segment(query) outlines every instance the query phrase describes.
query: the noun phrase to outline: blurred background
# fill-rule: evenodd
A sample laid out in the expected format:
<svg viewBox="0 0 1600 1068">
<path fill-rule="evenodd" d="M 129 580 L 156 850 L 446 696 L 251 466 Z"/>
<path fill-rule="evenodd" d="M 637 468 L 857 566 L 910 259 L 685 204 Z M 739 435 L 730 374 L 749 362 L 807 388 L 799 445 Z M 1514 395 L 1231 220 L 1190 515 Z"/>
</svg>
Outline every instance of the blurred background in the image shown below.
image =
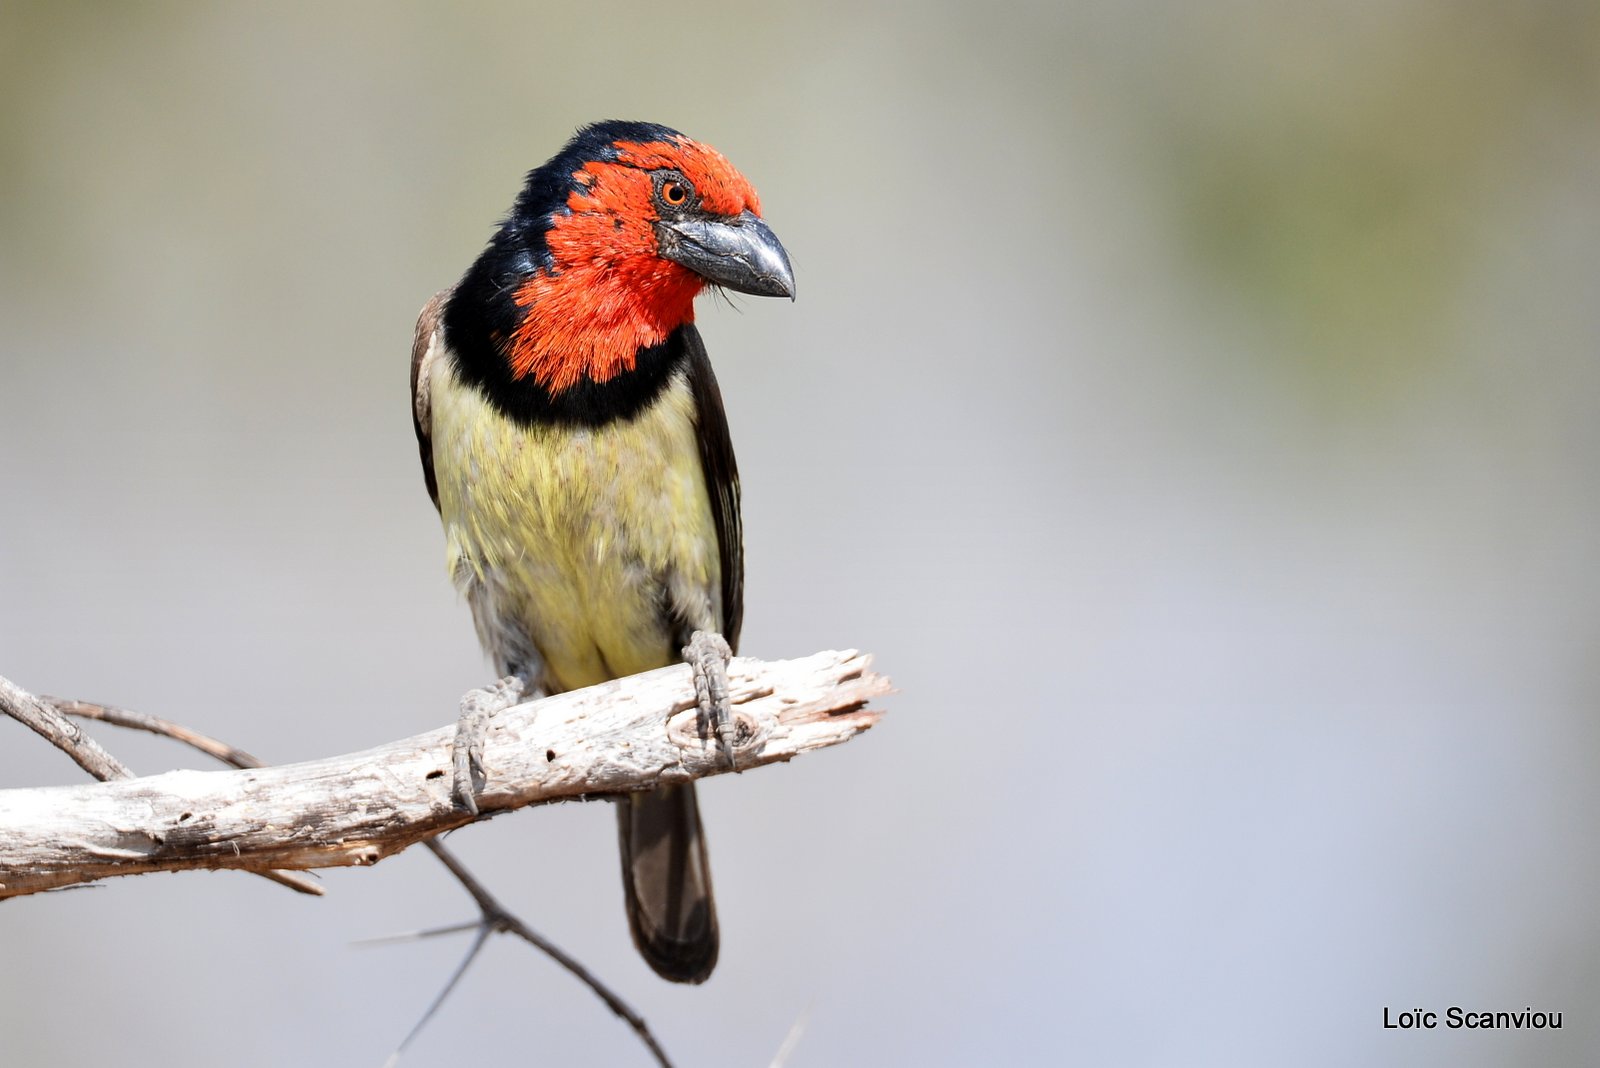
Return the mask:
<svg viewBox="0 0 1600 1068">
<path fill-rule="evenodd" d="M 451 837 L 488 886 L 637 1005 L 681 1064 L 764 1065 L 803 1016 L 792 1064 L 1579 1065 L 1600 1059 L 1600 656 L 1600 199 L 1600 9 L 1592 3 L 1052 3 L 964 4 L 6 4 L 0 7 L 0 672 L 33 690 L 117 703 L 194 725 L 280 763 L 363 748 L 452 721 L 458 695 L 490 674 L 444 572 L 441 530 L 423 489 L 408 412 L 407 359 L 417 309 L 466 268 L 532 168 L 583 122 L 611 116 L 661 121 L 722 148 L 752 180 L 796 263 L 799 302 L 704 302 L 699 319 L 722 382 L 746 487 L 747 653 L 775 659 L 838 646 L 870 649 L 901 691 L 879 729 L 841 749 L 702 786 L 725 937 L 720 968 L 703 989 L 658 982 L 634 955 L 625 930 L 610 807 L 578 804 L 518 813 Z M 471 903 L 430 857 L 416 850 L 368 871 L 328 871 L 320 901 L 235 873 L 148 877 L 0 904 L 0 1064 L 380 1065 L 445 979 L 464 940 L 357 949 L 355 939 L 471 918 Z M 647 1064 L 636 1038 L 573 980 L 521 944 L 495 941 L 405 1063 Z M 1558 1033 L 1385 1032 L 1383 1008 L 1564 1011 Z M 0 785 L 80 782 L 68 760 L 8 721 L 0 724 Z M 94 731 L 141 773 L 205 764 L 186 750 L 101 728 Z"/>
</svg>

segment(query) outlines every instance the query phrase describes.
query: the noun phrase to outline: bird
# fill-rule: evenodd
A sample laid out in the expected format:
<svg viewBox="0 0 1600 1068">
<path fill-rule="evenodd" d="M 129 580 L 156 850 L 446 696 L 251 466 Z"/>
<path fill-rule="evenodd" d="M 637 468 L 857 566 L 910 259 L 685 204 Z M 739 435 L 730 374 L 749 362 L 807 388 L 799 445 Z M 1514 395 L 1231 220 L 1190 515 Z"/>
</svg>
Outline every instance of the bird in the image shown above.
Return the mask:
<svg viewBox="0 0 1600 1068">
<path fill-rule="evenodd" d="M 413 415 L 426 486 L 444 527 L 447 571 L 469 604 L 480 644 L 510 687 L 498 699 L 521 690 L 559 693 L 688 659 L 701 682 L 700 705 L 730 760 L 725 669 L 742 629 L 744 573 L 740 486 L 723 400 L 694 319 L 694 299 L 707 289 L 794 299 L 795 281 L 787 250 L 764 220 L 755 188 L 721 153 L 664 125 L 611 119 L 583 127 L 552 158 L 529 173 L 510 211 L 460 280 L 427 302 L 416 325 L 411 368 Z M 625 903 L 633 943 L 656 974 L 676 982 L 703 983 L 717 963 L 719 936 L 706 844 L 693 782 L 625 795 L 616 807 Z M 481 731 L 464 699 L 456 756 L 457 801 L 476 810 L 465 751 L 481 758 Z"/>
</svg>

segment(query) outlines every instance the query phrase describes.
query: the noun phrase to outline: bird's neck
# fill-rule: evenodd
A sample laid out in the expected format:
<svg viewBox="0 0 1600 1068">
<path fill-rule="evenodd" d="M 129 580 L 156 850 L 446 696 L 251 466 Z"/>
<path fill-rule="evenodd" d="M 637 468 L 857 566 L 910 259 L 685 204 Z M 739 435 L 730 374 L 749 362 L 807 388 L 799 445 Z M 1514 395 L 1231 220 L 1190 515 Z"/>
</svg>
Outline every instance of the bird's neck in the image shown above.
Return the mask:
<svg viewBox="0 0 1600 1068">
<path fill-rule="evenodd" d="M 484 290 L 469 276 L 456 290 L 444 312 L 444 337 L 456 375 L 483 395 L 504 417 L 523 426 L 562 425 L 598 427 L 633 417 L 659 398 L 672 376 L 686 361 L 686 341 L 695 331 L 688 312 L 674 329 L 659 317 L 624 314 L 605 324 L 576 323 L 546 314 L 535 317 L 512 305 L 505 295 Z M 527 373 L 517 375 L 514 361 L 519 354 L 534 361 Z M 545 381 L 563 383 L 560 389 L 551 389 Z M 543 378 L 532 369 L 543 366 L 547 373 Z"/>
</svg>

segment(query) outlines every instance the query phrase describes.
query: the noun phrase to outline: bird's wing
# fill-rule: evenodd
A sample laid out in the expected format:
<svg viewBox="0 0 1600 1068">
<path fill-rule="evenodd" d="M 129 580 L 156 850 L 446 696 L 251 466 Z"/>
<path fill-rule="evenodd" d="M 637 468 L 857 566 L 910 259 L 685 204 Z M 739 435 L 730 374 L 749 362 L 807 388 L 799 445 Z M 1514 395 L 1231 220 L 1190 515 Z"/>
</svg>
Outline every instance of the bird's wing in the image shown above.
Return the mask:
<svg viewBox="0 0 1600 1068">
<path fill-rule="evenodd" d="M 722 632 L 731 647 L 737 650 L 743 610 L 743 562 L 739 480 L 723 402 L 717 382 L 700 336 L 692 323 L 682 327 L 687 358 L 688 377 L 696 409 L 699 451 L 719 545 L 723 610 Z"/>
<path fill-rule="evenodd" d="M 444 310 L 454 287 L 437 293 L 424 307 L 417 322 L 413 345 L 410 378 L 414 424 L 428 493 L 436 508 L 440 507 L 431 446 L 431 417 L 430 372 L 432 362 L 441 356 L 442 345 L 438 343 Z"/>
</svg>

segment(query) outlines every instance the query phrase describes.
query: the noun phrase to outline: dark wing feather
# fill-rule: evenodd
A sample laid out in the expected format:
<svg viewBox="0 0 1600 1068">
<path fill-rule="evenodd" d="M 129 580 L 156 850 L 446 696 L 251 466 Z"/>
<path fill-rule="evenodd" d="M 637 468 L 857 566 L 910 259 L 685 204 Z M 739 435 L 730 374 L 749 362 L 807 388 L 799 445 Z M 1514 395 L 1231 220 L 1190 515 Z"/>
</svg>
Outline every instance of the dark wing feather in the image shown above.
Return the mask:
<svg viewBox="0 0 1600 1068">
<path fill-rule="evenodd" d="M 427 489 L 435 508 L 439 508 L 438 492 L 431 445 L 431 423 L 430 368 L 432 360 L 439 358 L 440 347 L 434 344 L 435 336 L 442 327 L 442 318 L 445 307 L 453 291 L 453 287 L 437 294 L 424 306 L 417 322 L 413 346 L 410 376 L 414 425 Z"/>
<path fill-rule="evenodd" d="M 733 649 L 737 651 L 742 620 L 744 574 L 739 480 L 723 402 L 717 382 L 700 336 L 692 323 L 682 327 L 688 377 L 696 407 L 699 450 L 718 539 L 722 582 L 723 635 Z"/>
</svg>

